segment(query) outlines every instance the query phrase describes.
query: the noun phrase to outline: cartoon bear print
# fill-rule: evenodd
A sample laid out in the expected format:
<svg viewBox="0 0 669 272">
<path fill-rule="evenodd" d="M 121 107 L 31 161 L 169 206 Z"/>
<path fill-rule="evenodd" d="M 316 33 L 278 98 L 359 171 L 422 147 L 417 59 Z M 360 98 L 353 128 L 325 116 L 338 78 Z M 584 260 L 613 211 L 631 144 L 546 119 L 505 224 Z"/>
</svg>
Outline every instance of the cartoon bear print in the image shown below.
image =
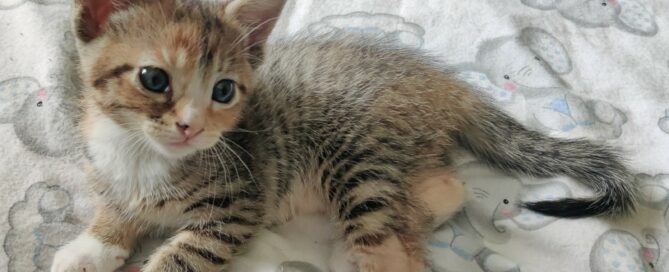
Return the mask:
<svg viewBox="0 0 669 272">
<path fill-rule="evenodd" d="M 76 105 L 75 94 L 70 90 L 60 86 L 50 87 L 42 87 L 36 79 L 29 77 L 17 77 L 0 82 L 0 124 L 11 123 L 17 136 L 27 149 L 41 155 L 53 157 L 64 156 L 76 151 L 75 147 L 79 145 L 76 139 L 78 139 L 75 127 L 75 117 L 78 112 Z"/>
<path fill-rule="evenodd" d="M 669 109 L 666 109 L 664 114 L 666 115 L 662 117 L 658 120 L 658 125 L 661 130 L 667 134 L 669 134 Z"/>
<path fill-rule="evenodd" d="M 30 186 L 25 193 L 25 199 L 14 204 L 9 211 L 8 220 L 10 228 L 4 242 L 4 250 L 9 258 L 7 271 L 11 272 L 18 271 L 49 271 L 52 258 L 58 247 L 73 239 L 83 228 L 81 221 L 73 216 L 73 205 L 70 193 L 57 185 L 50 185 L 45 182 L 39 182 Z"/>
<path fill-rule="evenodd" d="M 581 26 L 590 28 L 614 26 L 623 31 L 634 34 L 644 36 L 654 36 L 658 31 L 658 26 L 655 21 L 654 15 L 650 12 L 642 5 L 635 0 L 521 0 L 522 3 L 531 7 L 543 10 L 556 10 L 565 18 Z"/>
<path fill-rule="evenodd" d="M 555 218 L 544 216 L 519 207 L 519 203 L 524 201 L 548 200 L 571 196 L 571 192 L 565 184 L 555 181 L 549 181 L 537 184 L 525 184 L 517 178 L 490 168 L 479 162 L 472 162 L 459 167 L 457 173 L 458 179 L 463 181 L 468 193 L 467 201 L 462 211 L 435 233 L 430 243 L 430 249 L 433 257 L 433 265 L 436 271 L 443 271 L 454 264 L 454 256 L 460 263 L 464 261 L 469 262 L 470 270 L 479 270 L 489 272 L 507 272 L 520 271 L 520 267 L 513 261 L 485 246 L 485 242 L 500 244 L 508 242 L 512 235 L 509 229 L 512 225 L 522 230 L 531 231 L 539 229 L 555 221 Z"/>
<path fill-rule="evenodd" d="M 590 258 L 590 267 L 592 272 L 656 272 L 669 271 L 669 232 L 648 228 L 642 231 L 640 238 L 627 231 L 621 230 L 610 230 L 601 235 L 595 243 L 591 251 Z"/>
<path fill-rule="evenodd" d="M 65 0 L 2 0 L 4 1 L 0 1 L 0 10 L 6 10 L 13 9 L 22 5 L 26 3 L 27 2 L 31 2 L 40 5 L 64 4 L 68 4 L 69 2 Z"/>
<path fill-rule="evenodd" d="M 531 127 L 551 133 L 568 134 L 573 137 L 595 136 L 602 139 L 611 139 L 619 137 L 622 133 L 622 125 L 627 122 L 625 114 L 607 102 L 588 99 L 575 94 L 559 76 L 572 71 L 572 64 L 566 49 L 554 36 L 539 28 L 527 27 L 517 36 L 506 36 L 486 41 L 482 43 L 476 56 L 476 62 L 456 65 L 457 76 L 472 85 L 478 90 L 492 97 L 494 102 L 509 113 Z"/>
<path fill-rule="evenodd" d="M 370 13 L 361 11 L 340 15 L 333 15 L 327 16 L 315 23 L 309 25 L 307 29 L 309 33 L 319 35 L 327 34 L 331 35 L 341 33 L 341 31 L 363 33 L 371 35 L 378 35 L 392 39 L 412 48 L 420 48 L 423 44 L 425 30 L 419 25 L 414 23 L 408 22 L 402 17 L 396 15 L 383 13 Z"/>
</svg>

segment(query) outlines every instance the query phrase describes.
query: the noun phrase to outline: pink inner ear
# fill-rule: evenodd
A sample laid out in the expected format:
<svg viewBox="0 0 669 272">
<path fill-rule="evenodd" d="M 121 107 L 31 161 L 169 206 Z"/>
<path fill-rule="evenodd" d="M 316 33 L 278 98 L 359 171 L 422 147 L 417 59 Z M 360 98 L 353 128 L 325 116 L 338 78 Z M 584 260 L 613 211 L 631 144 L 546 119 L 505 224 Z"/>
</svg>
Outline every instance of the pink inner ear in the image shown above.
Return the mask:
<svg viewBox="0 0 669 272">
<path fill-rule="evenodd" d="M 271 32 L 275 23 L 276 22 L 269 22 L 265 21 L 267 22 L 262 22 L 263 25 L 260 25 L 254 28 L 249 36 L 249 45 L 258 43 L 263 41 L 267 39 Z M 275 19 L 272 20 L 276 20 L 276 17 Z"/>
<path fill-rule="evenodd" d="M 248 0 L 241 5 L 234 15 L 241 24 L 248 28 L 250 32 L 248 40 L 249 44 L 254 44 L 266 40 L 270 34 L 282 10 L 285 0 Z"/>
<path fill-rule="evenodd" d="M 99 35 L 104 25 L 112 12 L 128 6 L 132 0 L 82 0 L 83 11 L 82 18 L 85 25 L 86 31 L 91 37 L 95 37 Z"/>
<path fill-rule="evenodd" d="M 646 261 L 650 261 L 654 260 L 654 253 L 649 249 L 644 249 L 643 252 L 644 257 Z"/>
</svg>

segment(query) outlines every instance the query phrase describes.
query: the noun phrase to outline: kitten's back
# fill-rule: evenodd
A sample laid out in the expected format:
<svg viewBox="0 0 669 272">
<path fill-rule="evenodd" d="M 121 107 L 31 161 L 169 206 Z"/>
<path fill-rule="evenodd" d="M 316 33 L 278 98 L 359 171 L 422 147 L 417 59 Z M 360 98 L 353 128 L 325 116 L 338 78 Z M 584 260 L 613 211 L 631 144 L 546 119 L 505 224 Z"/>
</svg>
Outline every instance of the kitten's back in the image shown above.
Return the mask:
<svg viewBox="0 0 669 272">
<path fill-rule="evenodd" d="M 638 190 L 617 151 L 609 147 L 582 140 L 572 140 L 552 138 L 528 129 L 481 98 L 467 86 L 455 79 L 439 64 L 423 52 L 399 47 L 387 40 L 357 35 L 338 35 L 327 37 L 300 37 L 278 42 L 269 49 L 264 63 L 259 72 L 260 94 L 269 96 L 274 103 L 309 108 L 298 115 L 308 115 L 316 120 L 323 111 L 313 112 L 311 108 L 333 109 L 332 113 L 364 122 L 380 122 L 379 125 L 389 125 L 400 129 L 387 132 L 412 134 L 418 137 L 436 137 L 440 139 L 436 145 L 447 157 L 452 144 L 456 142 L 473 152 L 477 157 L 495 167 L 541 177 L 563 175 L 577 178 L 595 190 L 596 197 L 524 203 L 527 208 L 548 215 L 563 217 L 580 217 L 596 215 L 619 215 L 634 212 Z M 392 120 L 391 125 L 379 121 Z M 332 116 L 321 121 L 332 120 Z"/>
</svg>

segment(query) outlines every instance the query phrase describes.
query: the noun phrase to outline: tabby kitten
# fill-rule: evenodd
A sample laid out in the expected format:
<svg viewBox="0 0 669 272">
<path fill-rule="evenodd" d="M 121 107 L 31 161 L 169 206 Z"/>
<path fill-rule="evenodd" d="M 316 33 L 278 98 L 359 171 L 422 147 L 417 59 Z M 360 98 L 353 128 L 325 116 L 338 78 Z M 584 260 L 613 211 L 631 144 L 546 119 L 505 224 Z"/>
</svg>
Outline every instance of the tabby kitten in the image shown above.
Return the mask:
<svg viewBox="0 0 669 272">
<path fill-rule="evenodd" d="M 480 99 L 471 90 L 429 61 L 423 54 L 370 38 L 346 36 L 319 39 L 306 37 L 278 42 L 265 50 L 263 45 L 284 5 L 284 0 L 235 0 L 224 3 L 178 0 L 142 0 L 132 1 L 78 0 L 74 20 L 84 88 L 82 105 L 86 113 L 80 123 L 87 149 L 89 179 L 97 195 L 96 215 L 85 232 L 57 252 L 51 271 L 113 271 L 122 265 L 139 237 L 161 230 L 175 230 L 175 235 L 152 255 L 142 271 L 223 271 L 261 227 L 282 223 L 301 213 L 327 213 L 332 217 L 359 271 L 422 271 L 425 267 L 424 244 L 433 227 L 454 213 L 464 200 L 463 186 L 450 175 L 449 152 L 456 145 L 463 146 L 492 166 L 536 176 L 567 175 L 581 180 L 596 190 L 596 197 L 523 203 L 530 210 L 561 217 L 626 214 L 634 210 L 636 190 L 624 165 L 612 149 L 582 140 L 554 139 L 529 130 Z"/>
</svg>

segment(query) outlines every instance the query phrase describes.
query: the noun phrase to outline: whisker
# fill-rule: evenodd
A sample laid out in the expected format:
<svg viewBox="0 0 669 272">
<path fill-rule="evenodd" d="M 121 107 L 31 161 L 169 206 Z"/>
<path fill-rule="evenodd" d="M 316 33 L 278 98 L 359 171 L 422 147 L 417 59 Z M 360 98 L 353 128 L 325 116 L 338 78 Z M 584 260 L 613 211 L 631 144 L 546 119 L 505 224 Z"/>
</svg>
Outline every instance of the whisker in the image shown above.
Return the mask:
<svg viewBox="0 0 669 272">
<path fill-rule="evenodd" d="M 229 139 L 224 136 L 220 137 L 226 142 L 224 143 L 229 143 L 233 144 L 244 152 L 248 155 L 253 159 L 255 159 L 255 157 L 247 150 L 238 144 L 236 142 Z"/>
</svg>

